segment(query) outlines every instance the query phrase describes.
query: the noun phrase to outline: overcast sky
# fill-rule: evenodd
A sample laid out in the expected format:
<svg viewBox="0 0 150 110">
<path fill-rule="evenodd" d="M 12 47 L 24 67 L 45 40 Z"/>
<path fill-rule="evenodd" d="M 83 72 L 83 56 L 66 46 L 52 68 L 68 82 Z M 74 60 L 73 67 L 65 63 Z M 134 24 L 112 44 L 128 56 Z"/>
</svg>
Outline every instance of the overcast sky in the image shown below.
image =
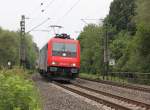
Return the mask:
<svg viewBox="0 0 150 110">
<path fill-rule="evenodd" d="M 40 48 L 51 38 L 54 33 L 54 31 L 48 26 L 53 25 L 60 25 L 64 27 L 59 31 L 61 32 L 70 34 L 72 38 L 77 38 L 77 37 L 79 33 L 83 28 L 86 24 L 80 20 L 83 19 L 96 19 L 94 20 L 86 20 L 87 23 L 97 23 L 98 25 L 99 19 L 105 18 L 109 11 L 109 9 L 110 3 L 114 0 L 0 0 L 1 1 L 0 6 L 0 27 L 6 29 L 15 31 L 20 29 L 19 23 L 21 18 L 22 17 L 20 16 L 24 14 L 27 18 L 31 18 L 30 19 L 26 19 L 26 31 L 28 31 L 48 18 L 50 18 L 51 19 L 36 29 L 37 30 L 50 30 L 49 32 L 31 31 L 33 32 L 29 33 L 33 35 L 33 39 L 37 44 Z M 40 11 L 44 9 L 44 12 Z M 58 31 L 58 29 L 55 30 Z"/>
</svg>

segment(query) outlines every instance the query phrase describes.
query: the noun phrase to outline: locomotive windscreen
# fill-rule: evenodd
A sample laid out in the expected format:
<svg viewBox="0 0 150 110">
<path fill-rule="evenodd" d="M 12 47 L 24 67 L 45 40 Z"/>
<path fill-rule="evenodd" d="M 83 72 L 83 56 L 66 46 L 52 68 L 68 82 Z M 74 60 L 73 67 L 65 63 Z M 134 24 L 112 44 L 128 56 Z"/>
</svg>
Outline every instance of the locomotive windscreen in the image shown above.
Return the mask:
<svg viewBox="0 0 150 110">
<path fill-rule="evenodd" d="M 55 56 L 69 57 L 76 57 L 77 55 L 77 45 L 76 44 L 62 43 L 53 43 L 53 44 L 52 48 L 53 46 L 52 51 L 52 55 Z"/>
</svg>

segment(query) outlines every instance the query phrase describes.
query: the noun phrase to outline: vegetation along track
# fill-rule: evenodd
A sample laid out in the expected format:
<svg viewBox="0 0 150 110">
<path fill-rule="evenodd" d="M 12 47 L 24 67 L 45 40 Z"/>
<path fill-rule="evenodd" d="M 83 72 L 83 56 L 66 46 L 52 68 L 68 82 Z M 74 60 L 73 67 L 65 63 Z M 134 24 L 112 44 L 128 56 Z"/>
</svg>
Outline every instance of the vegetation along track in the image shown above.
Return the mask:
<svg viewBox="0 0 150 110">
<path fill-rule="evenodd" d="M 55 82 L 53 82 L 57 85 L 72 92 L 76 93 L 89 99 L 93 100 L 97 102 L 108 106 L 114 109 L 119 110 L 150 110 L 150 105 L 148 104 L 147 104 L 140 102 L 129 99 L 122 97 L 107 93 L 106 93 L 96 90 L 86 87 L 76 84 L 63 84 Z"/>
<path fill-rule="evenodd" d="M 84 79 L 84 80 L 96 82 L 110 85 L 120 87 L 131 89 L 136 90 L 143 92 L 150 93 L 150 88 L 142 87 L 144 86 L 138 86 L 137 84 L 137 86 L 133 84 L 117 83 L 117 82 L 108 81 L 100 80 L 96 80 L 85 78 L 78 78 L 80 79 Z"/>
</svg>

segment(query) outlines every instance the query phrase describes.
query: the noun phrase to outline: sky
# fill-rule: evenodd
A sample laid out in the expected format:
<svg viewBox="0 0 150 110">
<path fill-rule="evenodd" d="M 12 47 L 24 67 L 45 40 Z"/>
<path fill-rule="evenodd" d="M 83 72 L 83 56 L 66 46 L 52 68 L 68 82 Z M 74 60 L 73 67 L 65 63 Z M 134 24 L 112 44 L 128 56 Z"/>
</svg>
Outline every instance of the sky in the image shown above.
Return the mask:
<svg viewBox="0 0 150 110">
<path fill-rule="evenodd" d="M 98 24 L 102 21 L 99 20 L 102 19 L 106 17 L 106 16 L 109 12 L 109 8 L 110 4 L 113 0 L 0 0 L 1 1 L 0 6 L 0 27 L 7 30 L 16 31 L 20 29 L 20 25 L 21 15 L 25 15 L 26 19 L 26 32 L 30 31 L 32 28 L 40 24 L 44 21 L 47 20 L 46 22 L 37 28 L 30 32 L 30 33 L 33 37 L 34 42 L 36 42 L 39 48 L 42 48 L 50 38 L 52 38 L 54 34 L 54 30 L 49 26 L 54 25 L 58 25 L 64 27 L 60 29 L 55 28 L 55 32 L 64 33 L 70 34 L 72 38 L 76 39 L 81 31 L 83 30 L 83 27 L 90 23 L 93 23 Z M 92 20 L 85 20 L 85 22 L 84 22 L 80 19 L 94 19 Z M 48 30 L 46 31 L 39 31 L 41 30 Z"/>
</svg>

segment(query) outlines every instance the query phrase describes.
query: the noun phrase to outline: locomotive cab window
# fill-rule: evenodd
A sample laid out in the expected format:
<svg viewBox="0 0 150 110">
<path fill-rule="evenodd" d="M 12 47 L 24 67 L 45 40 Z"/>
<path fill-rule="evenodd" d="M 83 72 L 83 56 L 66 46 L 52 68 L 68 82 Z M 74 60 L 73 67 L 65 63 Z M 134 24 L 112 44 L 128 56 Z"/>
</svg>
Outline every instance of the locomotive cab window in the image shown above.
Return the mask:
<svg viewBox="0 0 150 110">
<path fill-rule="evenodd" d="M 53 43 L 53 44 L 52 48 L 53 46 L 52 51 L 52 55 L 55 56 L 69 57 L 76 57 L 77 53 L 76 55 L 77 47 L 76 49 L 77 45 L 75 44 L 61 43 Z"/>
</svg>

